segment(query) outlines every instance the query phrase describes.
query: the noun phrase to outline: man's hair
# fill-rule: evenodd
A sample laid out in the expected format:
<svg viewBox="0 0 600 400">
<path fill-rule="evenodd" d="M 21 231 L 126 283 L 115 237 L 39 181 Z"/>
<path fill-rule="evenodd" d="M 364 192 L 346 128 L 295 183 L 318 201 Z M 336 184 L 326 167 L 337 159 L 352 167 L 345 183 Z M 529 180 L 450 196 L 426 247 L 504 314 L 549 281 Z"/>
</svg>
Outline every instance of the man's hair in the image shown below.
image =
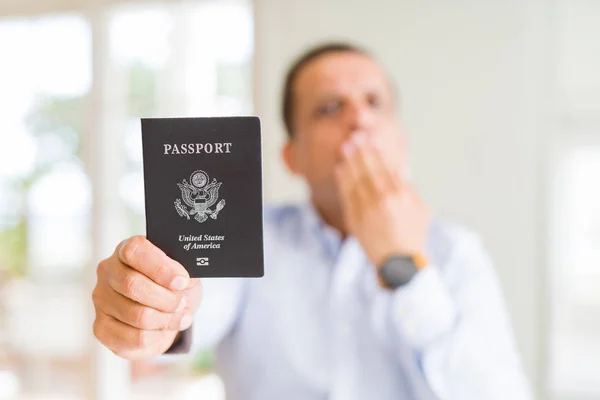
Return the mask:
<svg viewBox="0 0 600 400">
<path fill-rule="evenodd" d="M 286 75 L 284 83 L 282 107 L 282 116 L 289 139 L 294 137 L 293 126 L 293 119 L 294 105 L 295 101 L 293 88 L 297 77 L 304 67 L 316 59 L 327 54 L 344 52 L 355 53 L 371 57 L 371 54 L 365 50 L 353 44 L 340 42 L 333 42 L 316 46 L 305 52 L 292 63 Z"/>
</svg>

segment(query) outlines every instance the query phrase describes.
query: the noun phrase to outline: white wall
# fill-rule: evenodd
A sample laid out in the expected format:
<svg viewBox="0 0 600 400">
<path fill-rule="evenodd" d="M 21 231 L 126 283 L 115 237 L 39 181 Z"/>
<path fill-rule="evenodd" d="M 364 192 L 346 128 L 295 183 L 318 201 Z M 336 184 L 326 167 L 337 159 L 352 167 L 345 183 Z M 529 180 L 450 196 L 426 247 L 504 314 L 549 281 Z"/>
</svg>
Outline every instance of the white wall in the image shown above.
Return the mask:
<svg viewBox="0 0 600 400">
<path fill-rule="evenodd" d="M 255 112 L 262 117 L 265 140 L 266 199 L 273 201 L 295 200 L 303 195 L 302 187 L 285 172 L 278 153 L 284 135 L 279 115 L 280 88 L 286 66 L 304 48 L 323 39 L 347 38 L 365 45 L 378 55 L 399 85 L 402 98 L 402 115 L 410 136 L 413 171 L 418 187 L 431 206 L 443 216 L 472 227 L 482 234 L 494 259 L 503 284 L 527 372 L 539 393 L 544 361 L 542 327 L 545 323 L 540 301 L 544 295 L 542 257 L 538 256 L 543 208 L 538 195 L 541 191 L 538 167 L 542 151 L 538 139 L 545 107 L 546 22 L 544 1 L 498 0 L 459 0 L 450 2 L 431 0 L 303 1 L 255 0 L 256 35 L 255 84 Z"/>
</svg>

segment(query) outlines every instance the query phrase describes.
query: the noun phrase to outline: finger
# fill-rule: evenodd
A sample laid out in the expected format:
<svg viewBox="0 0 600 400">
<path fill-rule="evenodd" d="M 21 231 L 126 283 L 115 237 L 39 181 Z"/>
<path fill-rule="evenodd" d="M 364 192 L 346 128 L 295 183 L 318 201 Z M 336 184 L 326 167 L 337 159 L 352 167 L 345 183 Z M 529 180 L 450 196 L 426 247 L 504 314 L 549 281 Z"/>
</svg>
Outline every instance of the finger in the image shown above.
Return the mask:
<svg viewBox="0 0 600 400">
<path fill-rule="evenodd" d="M 358 205 L 358 200 L 356 197 L 356 192 L 353 191 L 353 180 L 346 163 L 344 162 L 336 167 L 336 182 L 342 208 L 344 214 L 352 220 L 357 216 L 356 213 Z"/>
<path fill-rule="evenodd" d="M 356 138 L 357 146 L 357 167 L 360 172 L 360 184 L 364 191 L 369 202 L 375 201 L 380 198 L 383 193 L 389 188 L 386 177 L 387 173 L 384 169 L 386 168 L 381 156 L 371 141 L 364 136 L 360 136 Z"/>
<path fill-rule="evenodd" d="M 106 279 L 111 288 L 120 294 L 132 300 L 145 306 L 154 308 L 160 311 L 172 313 L 177 309 L 183 296 L 183 292 L 172 291 L 156 283 L 146 276 L 134 269 L 121 263 L 114 265 L 108 274 Z"/>
<path fill-rule="evenodd" d="M 198 308 L 202 300 L 203 291 L 202 287 L 202 283 L 200 279 L 194 278 L 196 279 L 191 279 L 188 288 L 184 292 L 184 297 L 186 300 L 186 307 L 184 308 L 184 312 L 189 314 L 193 314 Z"/>
<path fill-rule="evenodd" d="M 374 139 L 370 142 L 371 148 L 375 153 L 375 157 L 371 160 L 377 164 L 376 168 L 379 174 L 381 181 L 386 189 L 391 190 L 398 190 L 402 187 L 403 179 L 403 175 L 398 163 L 392 161 L 386 154 L 386 152 L 379 140 Z"/>
<path fill-rule="evenodd" d="M 126 297 L 115 291 L 106 284 L 95 289 L 95 304 L 106 314 L 132 327 L 144 330 L 179 330 L 188 329 L 187 325 L 188 321 L 183 319 L 185 315 L 184 310 L 188 304 L 184 296 L 177 309 L 174 313 L 166 313 L 150 307 L 145 306 Z"/>
<path fill-rule="evenodd" d="M 362 207 L 366 206 L 371 200 L 371 196 L 368 187 L 368 177 L 362 167 L 359 154 L 357 140 L 355 139 L 356 135 L 344 144 L 344 160 L 348 173 L 349 185 L 351 192 L 351 197 L 353 197 L 357 206 Z"/>
<path fill-rule="evenodd" d="M 96 319 L 93 327 L 95 336 L 99 341 L 116 354 L 127 359 L 143 359 L 160 354 L 167 350 L 173 342 L 178 331 L 154 330 L 140 330 L 124 323 L 96 309 Z"/>
<path fill-rule="evenodd" d="M 386 140 L 385 147 L 382 143 L 383 136 L 376 137 L 375 141 L 380 149 L 386 163 L 394 170 L 400 171 L 402 177 L 407 176 L 407 169 L 406 138 L 407 136 L 403 129 L 399 128 L 400 130 L 389 136 L 386 136 Z"/>
<path fill-rule="evenodd" d="M 184 290 L 189 283 L 190 278 L 186 269 L 180 264 L 167 256 L 164 252 L 154 245 L 143 236 L 135 236 L 124 241 L 117 247 L 116 252 L 120 261 L 143 274 L 162 286 L 175 290 Z"/>
</svg>

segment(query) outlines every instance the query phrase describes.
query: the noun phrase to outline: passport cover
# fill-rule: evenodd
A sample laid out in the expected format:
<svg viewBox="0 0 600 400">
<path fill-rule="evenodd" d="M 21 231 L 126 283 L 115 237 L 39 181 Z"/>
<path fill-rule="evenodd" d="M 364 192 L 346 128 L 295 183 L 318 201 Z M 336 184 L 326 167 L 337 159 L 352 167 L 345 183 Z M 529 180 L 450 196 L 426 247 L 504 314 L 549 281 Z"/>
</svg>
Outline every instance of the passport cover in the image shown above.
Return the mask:
<svg viewBox="0 0 600 400">
<path fill-rule="evenodd" d="M 184 266 L 192 277 L 260 277 L 264 275 L 262 169 L 260 121 L 257 117 L 220 117 L 216 118 L 150 118 L 141 120 L 143 153 L 146 218 L 147 239 Z"/>
</svg>

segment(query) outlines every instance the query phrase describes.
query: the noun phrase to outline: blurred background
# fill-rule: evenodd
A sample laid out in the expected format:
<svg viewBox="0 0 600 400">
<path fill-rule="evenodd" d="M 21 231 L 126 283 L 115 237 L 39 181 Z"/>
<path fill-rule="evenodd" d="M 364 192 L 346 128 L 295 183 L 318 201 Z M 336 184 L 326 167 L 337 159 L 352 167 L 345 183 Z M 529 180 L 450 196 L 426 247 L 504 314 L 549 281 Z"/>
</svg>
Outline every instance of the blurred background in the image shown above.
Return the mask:
<svg viewBox="0 0 600 400">
<path fill-rule="evenodd" d="M 402 118 L 409 134 L 413 176 L 422 194 L 438 214 L 481 232 L 501 278 L 525 367 L 539 400 L 600 400 L 600 0 L 369 0 L 230 0 L 174 1 L 78 0 L 0 0 L 0 399 L 225 399 L 222 381 L 211 371 L 212 355 L 209 351 L 166 365 L 125 362 L 99 346 L 92 337 L 93 311 L 90 298 L 97 262 L 109 255 L 122 237 L 145 233 L 140 117 L 241 115 L 255 114 L 263 118 L 265 197 L 270 203 L 296 201 L 305 197 L 305 187 L 287 174 L 278 155 L 285 136 L 279 114 L 280 87 L 286 67 L 299 52 L 323 40 L 348 39 L 373 51 L 400 87 Z"/>
</svg>

